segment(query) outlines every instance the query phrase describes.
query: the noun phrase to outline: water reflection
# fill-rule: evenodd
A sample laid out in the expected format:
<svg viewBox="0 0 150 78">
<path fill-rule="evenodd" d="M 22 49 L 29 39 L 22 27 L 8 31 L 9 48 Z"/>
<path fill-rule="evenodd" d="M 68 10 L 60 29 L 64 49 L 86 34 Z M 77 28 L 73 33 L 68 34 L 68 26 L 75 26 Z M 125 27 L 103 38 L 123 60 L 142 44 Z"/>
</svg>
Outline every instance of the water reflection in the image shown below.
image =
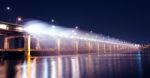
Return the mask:
<svg viewBox="0 0 150 78">
<path fill-rule="evenodd" d="M 135 54 L 108 54 L 100 55 L 92 54 L 80 55 L 68 56 L 70 55 L 64 56 L 60 56 L 42 57 L 35 57 L 29 58 L 26 60 L 1 60 L 0 65 L 0 78 L 141 78 L 145 77 L 145 74 L 142 72 L 147 72 L 146 68 L 143 65 L 143 59 L 144 61 L 145 57 L 139 53 Z M 150 63 L 148 62 L 147 62 L 145 63 L 150 65 Z M 146 74 L 146 76 L 150 76 Z"/>
</svg>

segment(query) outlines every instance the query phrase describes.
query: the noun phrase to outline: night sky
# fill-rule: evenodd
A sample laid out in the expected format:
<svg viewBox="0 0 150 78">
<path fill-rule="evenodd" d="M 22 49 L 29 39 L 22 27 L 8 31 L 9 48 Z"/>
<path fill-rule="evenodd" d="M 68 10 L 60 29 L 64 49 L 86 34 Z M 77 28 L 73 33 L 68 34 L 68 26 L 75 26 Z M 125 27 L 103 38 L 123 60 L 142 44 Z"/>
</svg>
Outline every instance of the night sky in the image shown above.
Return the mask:
<svg viewBox="0 0 150 78">
<path fill-rule="evenodd" d="M 50 22 L 52 18 L 56 20 L 55 24 L 66 27 L 73 27 L 78 26 L 82 30 L 88 31 L 92 30 L 95 33 L 102 34 L 113 37 L 132 42 L 139 43 L 150 43 L 150 31 L 149 33 L 150 27 L 150 2 L 142 1 L 144 0 L 139 1 L 135 0 L 134 1 L 130 0 L 129 1 L 125 0 L 120 0 L 116 1 L 114 0 L 110 0 L 100 1 L 102 0 L 97 1 L 91 0 L 92 1 L 86 0 L 73 0 L 66 1 L 64 0 L 58 0 L 60 1 L 54 0 L 0 0 L 0 20 L 4 21 L 8 21 L 9 16 L 10 17 L 14 23 L 16 17 L 19 16 L 23 17 L 24 22 L 25 21 L 34 19 L 37 20 L 41 20 L 46 22 Z M 7 5 L 11 7 L 11 11 L 8 12 L 6 9 Z"/>
</svg>

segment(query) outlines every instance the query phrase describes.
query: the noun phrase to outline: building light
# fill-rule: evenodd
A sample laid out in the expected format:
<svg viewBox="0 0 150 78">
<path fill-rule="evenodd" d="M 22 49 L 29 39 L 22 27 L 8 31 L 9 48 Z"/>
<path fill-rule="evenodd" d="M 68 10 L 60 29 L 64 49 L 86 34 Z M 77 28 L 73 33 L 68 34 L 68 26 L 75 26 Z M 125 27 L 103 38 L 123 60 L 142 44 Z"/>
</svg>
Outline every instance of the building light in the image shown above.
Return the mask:
<svg viewBox="0 0 150 78">
<path fill-rule="evenodd" d="M 5 24 L 0 24 L 0 29 L 7 30 L 8 30 L 8 26 Z"/>
</svg>

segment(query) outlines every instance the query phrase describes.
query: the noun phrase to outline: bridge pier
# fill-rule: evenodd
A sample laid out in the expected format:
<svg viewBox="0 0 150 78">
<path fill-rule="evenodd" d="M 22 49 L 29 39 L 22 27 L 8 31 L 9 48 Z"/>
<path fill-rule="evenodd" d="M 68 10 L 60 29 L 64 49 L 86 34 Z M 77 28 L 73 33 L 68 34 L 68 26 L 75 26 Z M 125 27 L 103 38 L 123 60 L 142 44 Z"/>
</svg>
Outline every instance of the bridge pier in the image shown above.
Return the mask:
<svg viewBox="0 0 150 78">
<path fill-rule="evenodd" d="M 88 53 L 92 52 L 91 51 L 91 42 L 89 40 L 87 44 L 88 48 L 87 46 L 88 50 Z"/>
<path fill-rule="evenodd" d="M 74 45 L 75 43 L 75 50 L 76 54 L 78 54 L 79 48 L 79 44 L 78 40 L 75 40 Z"/>
<path fill-rule="evenodd" d="M 106 45 L 107 44 L 103 43 L 103 50 L 105 54 L 106 52 Z"/>
<path fill-rule="evenodd" d="M 117 51 L 117 46 L 116 48 L 117 44 L 114 44 L 113 46 L 113 50 L 116 51 Z"/>
<path fill-rule="evenodd" d="M 60 38 L 56 40 L 56 47 L 58 55 L 60 55 L 61 47 L 61 39 Z"/>
<path fill-rule="evenodd" d="M 4 37 L 4 48 L 5 50 L 9 49 L 9 39 L 6 37 Z"/>
<path fill-rule="evenodd" d="M 36 39 L 36 45 L 35 49 L 37 49 L 37 50 L 41 48 L 40 46 L 40 42 L 39 39 Z"/>
<path fill-rule="evenodd" d="M 13 47 L 12 49 L 11 45 L 10 41 L 11 43 L 11 41 L 9 40 L 17 38 L 22 38 L 20 37 L 24 38 L 24 36 L 5 36 L 4 39 L 4 50 L 7 51 L 11 50 L 11 49 L 18 51 L 23 51 L 25 49 L 15 49 L 16 47 L 15 48 Z M 19 42 L 18 43 L 19 45 Z M 20 48 L 20 47 L 19 46 L 19 48 Z M 21 46 L 21 48 L 22 48 L 22 47 Z"/>
<path fill-rule="evenodd" d="M 108 45 L 109 49 L 108 48 L 109 54 L 111 52 L 112 48 L 112 44 Z"/>
<path fill-rule="evenodd" d="M 99 49 L 100 45 L 101 44 L 97 43 L 97 52 L 99 55 L 100 49 L 100 47 Z"/>
<path fill-rule="evenodd" d="M 28 57 L 30 57 L 30 52 L 31 46 L 30 48 L 31 41 L 30 43 L 31 37 L 30 35 L 25 35 L 24 38 L 24 51 L 25 49 L 24 53 L 25 51 L 25 56 Z"/>
<path fill-rule="evenodd" d="M 116 44 L 116 50 L 118 53 L 119 49 L 119 44 Z"/>
</svg>

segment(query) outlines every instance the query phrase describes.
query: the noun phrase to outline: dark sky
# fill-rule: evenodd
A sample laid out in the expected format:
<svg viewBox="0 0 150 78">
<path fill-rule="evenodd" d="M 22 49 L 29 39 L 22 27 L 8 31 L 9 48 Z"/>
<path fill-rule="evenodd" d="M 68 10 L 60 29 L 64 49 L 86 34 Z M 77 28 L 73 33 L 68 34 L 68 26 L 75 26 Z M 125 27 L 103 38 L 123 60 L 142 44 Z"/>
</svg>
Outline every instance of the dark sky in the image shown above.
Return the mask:
<svg viewBox="0 0 150 78">
<path fill-rule="evenodd" d="M 47 22 L 51 20 L 51 19 L 55 19 L 56 20 L 56 24 L 61 25 L 67 27 L 73 27 L 78 26 L 82 30 L 90 31 L 91 30 L 96 33 L 101 34 L 101 33 L 107 36 L 109 35 L 109 36 L 117 38 L 128 41 L 139 43 L 150 43 L 150 31 L 149 33 L 150 27 L 150 2 L 142 1 L 144 0 L 139 1 L 135 0 L 128 0 L 130 1 L 124 0 L 117 0 L 119 1 L 112 0 L 108 0 L 100 1 L 102 0 L 97 1 L 91 0 L 92 1 L 86 0 L 70 0 L 68 1 L 62 0 L 15 0 L 0 0 L 0 20 L 4 20 L 4 21 L 8 20 L 8 15 L 10 15 L 15 21 L 15 17 L 20 16 L 22 16 L 24 20 L 34 19 L 38 20 L 42 20 Z M 6 6 L 10 6 L 12 10 L 11 11 L 11 12 L 6 11 Z"/>
</svg>

